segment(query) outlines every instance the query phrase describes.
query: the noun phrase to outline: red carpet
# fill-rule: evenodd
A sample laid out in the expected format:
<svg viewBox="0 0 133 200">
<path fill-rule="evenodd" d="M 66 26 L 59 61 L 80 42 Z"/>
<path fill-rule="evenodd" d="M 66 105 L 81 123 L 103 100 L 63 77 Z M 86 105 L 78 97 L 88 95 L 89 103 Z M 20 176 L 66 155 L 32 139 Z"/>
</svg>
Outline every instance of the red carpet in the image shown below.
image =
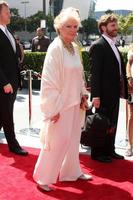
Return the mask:
<svg viewBox="0 0 133 200">
<path fill-rule="evenodd" d="M 124 160 L 120 161 L 115 160 L 110 164 L 103 164 L 93 161 L 86 155 L 80 155 L 80 159 L 82 167 L 84 170 L 84 172 L 90 172 L 93 176 L 93 181 L 87 181 L 89 182 L 83 181 L 71 182 L 57 183 L 55 186 L 55 191 L 48 193 L 44 193 L 40 191 L 36 188 L 36 184 L 32 181 L 32 174 L 37 157 L 39 153 L 38 149 L 27 148 L 30 154 L 29 156 L 25 157 L 18 156 L 13 154 L 8 151 L 7 145 L 0 144 L 0 200 L 58 200 L 56 199 L 65 200 L 79 200 L 77 199 L 84 200 L 133 200 L 133 162 Z"/>
</svg>

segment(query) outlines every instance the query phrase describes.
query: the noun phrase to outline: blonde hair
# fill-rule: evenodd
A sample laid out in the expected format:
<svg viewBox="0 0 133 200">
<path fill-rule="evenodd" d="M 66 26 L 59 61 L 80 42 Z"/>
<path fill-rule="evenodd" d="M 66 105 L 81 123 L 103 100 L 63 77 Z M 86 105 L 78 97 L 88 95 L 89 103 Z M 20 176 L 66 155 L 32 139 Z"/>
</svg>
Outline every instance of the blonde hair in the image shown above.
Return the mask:
<svg viewBox="0 0 133 200">
<path fill-rule="evenodd" d="M 59 34 L 59 30 L 62 26 L 62 25 L 66 24 L 64 23 L 70 19 L 75 19 L 73 20 L 77 21 L 79 27 L 80 23 L 80 14 L 78 9 L 72 7 L 68 7 L 70 8 L 62 9 L 58 16 L 56 16 L 56 18 L 54 20 L 54 27 L 57 33 Z"/>
<path fill-rule="evenodd" d="M 8 7 L 8 3 L 5 1 L 0 1 L 0 14 L 4 5 L 5 6 Z"/>
<path fill-rule="evenodd" d="M 133 44 L 132 42 L 129 46 L 129 50 L 133 51 Z"/>
</svg>

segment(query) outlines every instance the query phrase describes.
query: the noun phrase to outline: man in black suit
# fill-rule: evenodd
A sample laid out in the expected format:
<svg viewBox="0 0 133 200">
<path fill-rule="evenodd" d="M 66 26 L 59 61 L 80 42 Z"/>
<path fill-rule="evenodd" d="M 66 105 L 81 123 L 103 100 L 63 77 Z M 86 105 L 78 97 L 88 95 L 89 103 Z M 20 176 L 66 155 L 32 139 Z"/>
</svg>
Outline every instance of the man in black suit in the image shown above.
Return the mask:
<svg viewBox="0 0 133 200">
<path fill-rule="evenodd" d="M 20 76 L 18 64 L 18 60 L 15 40 L 13 36 L 8 30 L 6 26 L 6 25 L 10 23 L 10 17 L 11 17 L 9 8 L 7 3 L 3 1 L 0 1 L 0 128 L 2 128 L 3 127 L 5 135 L 9 148 L 10 151 L 17 154 L 22 155 L 26 155 L 29 153 L 28 152 L 21 148 L 17 140 L 16 139 L 14 130 L 13 113 L 13 107 L 17 92 L 17 90 L 21 81 L 20 80 Z"/>
<path fill-rule="evenodd" d="M 118 29 L 117 17 L 113 14 L 106 14 L 100 18 L 98 25 L 100 31 L 102 35 L 101 38 L 96 41 L 91 47 L 89 53 L 89 57 L 91 69 L 91 97 L 92 103 L 96 109 L 103 108 L 106 110 L 107 117 L 110 119 L 111 124 L 111 128 L 106 135 L 105 140 L 105 144 L 101 147 L 96 147 L 91 149 L 91 155 L 92 159 L 97 160 L 103 162 L 111 162 L 112 158 L 117 159 L 124 159 L 124 157 L 115 153 L 115 140 L 119 108 L 119 101 L 120 97 L 127 99 L 127 84 L 125 66 L 121 55 L 118 49 L 115 45 L 115 39 L 117 35 Z"/>
</svg>

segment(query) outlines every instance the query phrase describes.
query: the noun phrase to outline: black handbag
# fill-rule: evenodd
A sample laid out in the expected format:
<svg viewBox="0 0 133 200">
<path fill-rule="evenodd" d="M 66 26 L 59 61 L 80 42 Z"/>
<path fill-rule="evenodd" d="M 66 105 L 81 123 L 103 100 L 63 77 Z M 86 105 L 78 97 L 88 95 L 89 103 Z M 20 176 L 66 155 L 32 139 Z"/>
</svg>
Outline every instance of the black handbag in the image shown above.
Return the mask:
<svg viewBox="0 0 133 200">
<path fill-rule="evenodd" d="M 80 143 L 83 145 L 87 146 L 96 147 L 100 147 L 104 145 L 105 140 L 108 129 L 110 129 L 110 122 L 109 118 L 108 118 L 106 113 L 106 109 L 102 108 L 101 108 L 97 110 L 93 113 L 93 107 L 86 112 L 86 114 L 85 125 L 83 130 L 82 130 Z"/>
</svg>

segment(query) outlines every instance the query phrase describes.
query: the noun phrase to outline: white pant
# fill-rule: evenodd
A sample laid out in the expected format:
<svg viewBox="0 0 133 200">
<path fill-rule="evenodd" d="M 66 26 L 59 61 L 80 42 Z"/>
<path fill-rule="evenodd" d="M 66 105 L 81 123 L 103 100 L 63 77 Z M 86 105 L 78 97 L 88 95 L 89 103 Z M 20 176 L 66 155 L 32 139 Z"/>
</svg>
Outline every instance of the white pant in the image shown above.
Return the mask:
<svg viewBox="0 0 133 200">
<path fill-rule="evenodd" d="M 51 126 L 50 133 L 50 150 L 44 150 L 44 148 L 42 148 L 36 164 L 33 176 L 34 179 L 37 183 L 46 185 L 49 184 L 56 183 L 58 176 L 60 181 L 72 181 L 77 180 L 77 179 L 82 173 L 80 168 L 79 157 L 79 147 L 81 132 L 81 127 L 80 110 L 79 105 L 76 105 L 61 113 L 59 121 Z"/>
</svg>

